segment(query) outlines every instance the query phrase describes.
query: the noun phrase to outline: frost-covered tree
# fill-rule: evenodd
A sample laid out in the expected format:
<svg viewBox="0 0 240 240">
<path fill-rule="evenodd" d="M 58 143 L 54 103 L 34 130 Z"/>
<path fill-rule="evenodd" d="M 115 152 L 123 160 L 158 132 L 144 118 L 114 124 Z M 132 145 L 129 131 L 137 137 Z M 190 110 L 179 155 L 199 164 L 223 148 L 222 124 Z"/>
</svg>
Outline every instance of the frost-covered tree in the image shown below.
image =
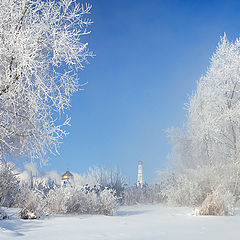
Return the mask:
<svg viewBox="0 0 240 240">
<path fill-rule="evenodd" d="M 84 35 L 91 33 L 86 29 L 93 22 L 84 15 L 88 15 L 91 7 L 88 3 L 84 5 L 79 4 L 77 0 L 1 0 L 0 3 L 0 150 L 1 154 L 0 159 L 5 159 L 7 155 L 14 154 L 20 155 L 29 154 L 31 158 L 40 158 L 43 160 L 47 151 L 55 152 L 59 146 L 59 142 L 66 133 L 63 126 L 69 124 L 69 117 L 65 116 L 65 110 L 70 107 L 70 97 L 80 86 L 78 79 L 79 70 L 83 69 L 88 57 L 94 55 L 87 49 L 87 43 L 83 41 Z"/>
<path fill-rule="evenodd" d="M 190 100 L 188 130 L 192 137 L 194 143 L 204 150 L 204 151 L 201 155 L 207 160 L 209 164 L 215 164 L 218 162 L 224 163 L 239 164 L 240 156 L 240 74 L 240 40 L 238 39 L 234 42 L 230 43 L 224 34 L 221 40 L 216 51 L 211 60 L 211 64 L 207 72 L 200 80 L 196 92 Z"/>
<path fill-rule="evenodd" d="M 210 65 L 206 73 L 202 76 L 197 84 L 197 90 L 190 98 L 188 106 L 188 118 L 183 131 L 170 131 L 170 135 L 173 145 L 173 157 L 180 170 L 176 173 L 175 185 L 167 189 L 166 194 L 170 200 L 178 204 L 199 205 L 209 193 L 213 197 L 225 198 L 224 192 L 229 192 L 228 197 L 230 194 L 236 203 L 240 198 L 240 191 L 239 187 L 240 177 L 240 38 L 230 43 L 225 34 L 221 39 L 216 50 L 211 59 Z M 197 177 L 202 174 L 201 178 Z"/>
<path fill-rule="evenodd" d="M 240 40 L 238 39 L 232 43 L 228 41 L 225 34 L 219 43 L 215 53 L 212 55 L 210 66 L 205 75 L 202 76 L 198 83 L 196 92 L 191 96 L 188 106 L 188 117 L 185 131 L 181 132 L 177 131 L 172 131 L 170 135 L 176 150 L 185 166 L 186 167 L 195 167 L 199 165 L 210 165 L 230 163 L 234 164 L 238 164 L 240 159 L 240 87 Z"/>
</svg>

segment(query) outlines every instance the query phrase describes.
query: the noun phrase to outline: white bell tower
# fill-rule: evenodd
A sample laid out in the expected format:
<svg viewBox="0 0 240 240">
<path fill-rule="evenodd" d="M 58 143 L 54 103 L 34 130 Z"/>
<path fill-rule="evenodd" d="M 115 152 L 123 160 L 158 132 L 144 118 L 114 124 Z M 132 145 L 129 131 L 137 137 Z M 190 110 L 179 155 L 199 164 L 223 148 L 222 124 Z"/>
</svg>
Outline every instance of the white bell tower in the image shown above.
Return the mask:
<svg viewBox="0 0 240 240">
<path fill-rule="evenodd" d="M 142 189 L 143 185 L 143 176 L 142 165 L 142 161 L 138 161 L 138 174 L 137 183 L 137 187 L 141 187 Z"/>
</svg>

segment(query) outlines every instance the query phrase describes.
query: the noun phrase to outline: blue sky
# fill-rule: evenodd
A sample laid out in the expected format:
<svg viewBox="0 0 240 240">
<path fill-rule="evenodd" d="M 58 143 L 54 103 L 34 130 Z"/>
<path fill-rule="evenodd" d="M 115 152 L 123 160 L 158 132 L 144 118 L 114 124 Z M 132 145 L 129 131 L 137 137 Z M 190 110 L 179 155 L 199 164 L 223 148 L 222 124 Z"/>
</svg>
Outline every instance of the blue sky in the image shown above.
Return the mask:
<svg viewBox="0 0 240 240">
<path fill-rule="evenodd" d="M 139 0 L 105 1 L 93 0 L 89 2 L 93 5 L 91 18 L 96 22 L 91 28 L 92 34 L 87 38 L 90 47 L 96 55 L 79 75 L 81 82 L 88 82 L 84 91 L 77 92 L 72 99 L 72 107 L 69 113 L 72 117 L 70 133 L 64 140 L 60 150 L 60 155 L 51 158 L 45 170 L 56 170 L 63 173 L 68 166 L 72 171 L 81 173 L 86 172 L 89 167 L 96 165 L 101 167 L 118 168 L 127 178 L 130 183 L 136 182 L 137 172 L 137 160 L 143 160 L 144 179 L 148 182 L 152 182 L 156 176 L 156 170 L 164 167 L 166 163 L 166 155 L 172 151 L 165 133 L 165 129 L 174 126 L 182 126 L 186 116 L 184 105 L 196 86 L 196 82 L 206 70 L 210 58 L 216 47 L 220 37 L 225 32 L 231 41 L 239 36 L 240 26 L 239 14 L 240 10 L 240 1 L 175 1 Z"/>
</svg>

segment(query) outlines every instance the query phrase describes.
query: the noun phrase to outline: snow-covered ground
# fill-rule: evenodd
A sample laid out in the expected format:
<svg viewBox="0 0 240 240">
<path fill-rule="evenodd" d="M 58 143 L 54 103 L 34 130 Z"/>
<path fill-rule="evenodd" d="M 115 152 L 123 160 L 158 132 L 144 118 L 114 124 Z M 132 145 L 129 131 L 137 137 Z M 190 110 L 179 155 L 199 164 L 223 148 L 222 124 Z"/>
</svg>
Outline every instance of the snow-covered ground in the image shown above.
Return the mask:
<svg viewBox="0 0 240 240">
<path fill-rule="evenodd" d="M 149 205 L 145 206 L 140 205 L 128 207 L 121 207 L 118 211 L 116 216 L 103 216 L 97 215 L 93 216 L 87 215 L 47 217 L 40 220 L 21 220 L 16 217 L 14 209 L 7 212 L 13 215 L 7 220 L 0 221 L 0 240 L 20 239 L 43 240 L 57 240 L 65 239 L 78 240 L 145 240 L 199 240 L 197 239 L 205 240 L 209 239 L 214 240 L 235 240 L 240 239 L 240 214 L 232 217 L 194 216 L 188 215 L 192 210 L 188 208 L 171 208 L 158 205 Z"/>
</svg>

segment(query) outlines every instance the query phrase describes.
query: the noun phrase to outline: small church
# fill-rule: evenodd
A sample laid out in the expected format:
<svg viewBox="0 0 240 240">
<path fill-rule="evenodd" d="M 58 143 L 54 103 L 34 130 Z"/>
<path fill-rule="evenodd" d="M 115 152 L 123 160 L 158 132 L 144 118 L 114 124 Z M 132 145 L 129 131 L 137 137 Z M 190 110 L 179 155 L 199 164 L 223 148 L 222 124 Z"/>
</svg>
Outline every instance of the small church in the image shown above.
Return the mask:
<svg viewBox="0 0 240 240">
<path fill-rule="evenodd" d="M 73 175 L 69 170 L 69 168 L 67 168 L 67 170 L 62 176 L 62 184 L 60 185 L 65 186 L 71 185 L 69 186 L 71 186 L 73 182 L 74 178 Z"/>
</svg>

